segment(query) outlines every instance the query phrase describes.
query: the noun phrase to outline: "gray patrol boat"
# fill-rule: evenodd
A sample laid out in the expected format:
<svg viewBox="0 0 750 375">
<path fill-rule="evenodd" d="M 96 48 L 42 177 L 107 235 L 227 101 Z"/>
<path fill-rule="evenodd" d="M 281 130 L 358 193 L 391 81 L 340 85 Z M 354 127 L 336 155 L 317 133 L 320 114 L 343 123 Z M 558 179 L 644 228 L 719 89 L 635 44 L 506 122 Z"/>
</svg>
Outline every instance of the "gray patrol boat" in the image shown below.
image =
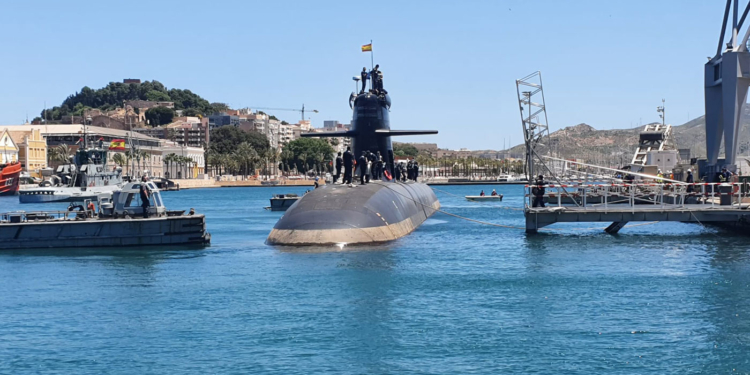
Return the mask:
<svg viewBox="0 0 750 375">
<path fill-rule="evenodd" d="M 192 209 L 186 216 L 183 211 L 168 211 L 164 205 L 159 191 L 154 182 L 129 182 L 109 197 L 97 197 L 96 201 L 88 199 L 77 205 L 72 203 L 67 211 L 49 211 L 31 212 L 19 211 L 0 214 L 0 249 L 57 248 L 71 248 L 126 246 L 205 245 L 210 243 L 210 234 L 206 231 L 205 216 L 194 213 Z M 150 192 L 148 218 L 143 217 L 143 208 L 140 199 L 140 187 L 145 183 Z"/>
<path fill-rule="evenodd" d="M 115 191 L 119 190 L 123 183 L 121 167 L 116 167 L 112 170 L 107 170 L 107 150 L 101 147 L 91 149 L 84 147 L 78 150 L 73 157 L 71 163 L 58 166 L 54 175 L 41 183 L 39 187 L 19 191 L 19 199 L 20 203 L 71 202 L 86 199 L 96 200 L 100 196 L 109 196 Z"/>
</svg>

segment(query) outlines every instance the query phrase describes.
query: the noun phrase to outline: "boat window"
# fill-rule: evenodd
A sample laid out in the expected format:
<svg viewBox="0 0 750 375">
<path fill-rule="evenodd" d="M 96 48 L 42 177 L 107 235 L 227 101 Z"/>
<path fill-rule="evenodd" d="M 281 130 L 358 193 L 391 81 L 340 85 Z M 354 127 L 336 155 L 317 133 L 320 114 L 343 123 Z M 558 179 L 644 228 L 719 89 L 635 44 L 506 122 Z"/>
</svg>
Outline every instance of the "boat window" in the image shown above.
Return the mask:
<svg viewBox="0 0 750 375">
<path fill-rule="evenodd" d="M 80 171 L 82 172 L 86 172 L 87 168 L 87 165 L 83 165 L 80 167 Z"/>
<path fill-rule="evenodd" d="M 127 196 L 124 206 L 125 208 L 129 208 L 140 207 L 141 205 L 140 199 L 137 194 L 132 194 L 132 193 Z"/>
<path fill-rule="evenodd" d="M 152 197 L 153 197 L 155 202 L 155 206 L 159 207 L 163 206 L 160 195 L 158 194 L 153 194 Z"/>
</svg>

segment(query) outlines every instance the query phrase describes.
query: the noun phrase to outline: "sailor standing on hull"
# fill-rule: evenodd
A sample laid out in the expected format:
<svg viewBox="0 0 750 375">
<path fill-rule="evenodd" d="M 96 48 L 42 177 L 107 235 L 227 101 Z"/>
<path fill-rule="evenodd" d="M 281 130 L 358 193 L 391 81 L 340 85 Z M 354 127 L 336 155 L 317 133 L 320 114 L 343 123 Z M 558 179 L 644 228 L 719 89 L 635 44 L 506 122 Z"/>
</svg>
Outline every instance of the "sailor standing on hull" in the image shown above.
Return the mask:
<svg viewBox="0 0 750 375">
<path fill-rule="evenodd" d="M 363 151 L 361 156 L 360 156 L 357 161 L 359 172 L 361 186 L 365 184 L 365 180 L 367 173 L 367 165 L 368 163 L 366 155 L 366 151 Z"/>
<path fill-rule="evenodd" d="M 352 184 L 352 180 L 354 161 L 354 157 L 349 146 L 347 148 L 343 156 L 344 172 L 344 176 L 343 183 L 351 185 Z"/>
<path fill-rule="evenodd" d="M 343 162 L 342 153 L 340 152 L 339 151 L 336 159 L 335 162 L 336 173 L 334 175 L 333 180 L 334 185 L 338 179 L 341 175 L 342 165 L 343 167 Z"/>
</svg>

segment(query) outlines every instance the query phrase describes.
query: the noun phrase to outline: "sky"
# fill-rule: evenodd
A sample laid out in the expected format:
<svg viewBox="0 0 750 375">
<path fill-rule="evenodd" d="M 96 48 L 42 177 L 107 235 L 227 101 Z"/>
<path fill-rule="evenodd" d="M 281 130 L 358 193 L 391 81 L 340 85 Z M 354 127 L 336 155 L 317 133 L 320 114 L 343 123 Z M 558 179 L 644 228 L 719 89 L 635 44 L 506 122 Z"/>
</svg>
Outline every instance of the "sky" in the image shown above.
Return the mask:
<svg viewBox="0 0 750 375">
<path fill-rule="evenodd" d="M 359 48 L 372 40 L 375 63 L 380 65 L 393 104 L 390 116 L 392 129 L 436 129 L 439 135 L 403 137 L 402 141 L 435 142 L 442 148 L 497 149 L 522 142 L 522 128 L 514 81 L 535 71 L 542 71 L 550 131 L 585 122 L 598 129 L 629 128 L 659 120 L 656 108 L 665 98 L 667 122 L 678 125 L 703 114 L 703 65 L 716 50 L 724 8 L 724 0 L 624 1 L 533 1 L 528 0 L 460 1 L 208 1 L 38 1 L 6 1 L 0 14 L 0 124 L 19 124 L 40 114 L 45 102 L 50 108 L 85 86 L 96 88 L 127 78 L 159 81 L 169 88 L 189 89 L 212 102 L 226 102 L 232 107 L 300 108 L 304 103 L 314 127 L 322 127 L 324 120 L 352 121 L 347 99 L 354 88 L 352 77 L 371 64 L 371 56 Z M 299 119 L 298 112 L 267 111 L 292 123 Z"/>
</svg>

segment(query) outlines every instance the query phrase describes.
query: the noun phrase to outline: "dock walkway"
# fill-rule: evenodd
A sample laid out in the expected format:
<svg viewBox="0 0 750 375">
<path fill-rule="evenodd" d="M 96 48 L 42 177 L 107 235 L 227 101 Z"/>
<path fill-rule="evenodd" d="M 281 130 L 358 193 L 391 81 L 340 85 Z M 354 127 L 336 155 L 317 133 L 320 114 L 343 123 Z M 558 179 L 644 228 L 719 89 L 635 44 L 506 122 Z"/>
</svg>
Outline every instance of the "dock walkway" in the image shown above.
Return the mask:
<svg viewBox="0 0 750 375">
<path fill-rule="evenodd" d="M 679 222 L 737 224 L 750 222 L 750 206 L 747 202 L 750 197 L 750 186 L 741 183 L 725 184 L 607 184 L 585 185 L 547 185 L 543 196 L 547 207 L 533 207 L 533 185 L 525 185 L 526 193 L 525 216 L 527 233 L 536 233 L 540 228 L 562 222 L 608 222 L 612 224 L 604 230 L 612 234 L 616 233 L 630 222 L 670 221 Z"/>
</svg>

